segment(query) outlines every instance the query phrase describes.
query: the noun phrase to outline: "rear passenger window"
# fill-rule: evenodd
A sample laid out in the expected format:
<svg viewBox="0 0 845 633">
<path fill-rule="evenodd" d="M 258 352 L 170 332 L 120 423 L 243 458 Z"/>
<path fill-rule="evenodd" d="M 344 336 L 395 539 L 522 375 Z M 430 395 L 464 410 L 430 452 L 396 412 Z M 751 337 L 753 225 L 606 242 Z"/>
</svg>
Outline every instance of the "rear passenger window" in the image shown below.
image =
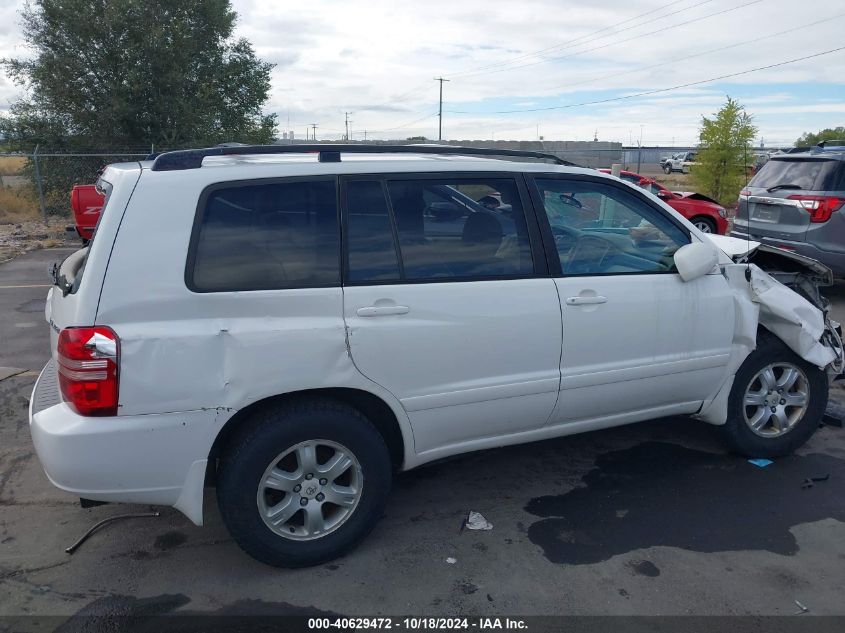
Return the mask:
<svg viewBox="0 0 845 633">
<path fill-rule="evenodd" d="M 420 179 L 388 182 L 388 189 L 395 220 L 405 280 L 464 278 L 472 279 L 523 276 L 534 273 L 526 221 L 515 180 L 509 179 L 465 179 L 443 180 Z"/>
<path fill-rule="evenodd" d="M 384 189 L 381 181 L 354 181 L 346 183 L 346 199 L 349 259 L 349 280 L 353 282 L 368 281 L 399 280 L 400 276 L 399 263 Z"/>
<path fill-rule="evenodd" d="M 194 232 L 193 258 L 189 258 L 186 280 L 192 290 L 200 292 L 260 290 L 340 285 L 339 232 L 335 180 L 320 180 L 238 185 L 213 189 L 205 198 Z"/>
</svg>

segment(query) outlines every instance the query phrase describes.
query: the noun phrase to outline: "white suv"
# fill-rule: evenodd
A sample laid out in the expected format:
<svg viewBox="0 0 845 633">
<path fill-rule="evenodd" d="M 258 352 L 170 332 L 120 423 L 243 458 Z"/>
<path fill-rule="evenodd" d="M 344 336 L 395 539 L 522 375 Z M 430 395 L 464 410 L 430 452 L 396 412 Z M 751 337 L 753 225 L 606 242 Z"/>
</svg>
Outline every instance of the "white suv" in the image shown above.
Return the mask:
<svg viewBox="0 0 845 633">
<path fill-rule="evenodd" d="M 279 566 L 311 565 L 338 556 L 360 542 L 382 513 L 393 473 L 457 453 L 559 436 L 684 413 L 722 427 L 732 448 L 756 457 L 784 455 L 808 439 L 825 411 L 829 373 L 841 371 L 842 348 L 816 287 L 829 281 L 829 271 L 811 260 L 723 237 L 722 250 L 656 197 L 613 177 L 527 152 L 434 147 L 325 146 L 257 146 L 171 152 L 150 161 L 111 165 L 98 182 L 107 199 L 94 240 L 56 269 L 45 312 L 51 328 L 52 357 L 35 385 L 30 412 L 32 441 L 52 483 L 84 499 L 172 505 L 198 525 L 203 522 L 203 488 L 215 484 L 222 518 L 241 547 L 260 561 Z M 750 263 L 735 263 L 728 253 L 754 261 L 802 290 L 805 300 Z M 491 159 L 492 154 L 515 155 L 520 162 Z"/>
</svg>

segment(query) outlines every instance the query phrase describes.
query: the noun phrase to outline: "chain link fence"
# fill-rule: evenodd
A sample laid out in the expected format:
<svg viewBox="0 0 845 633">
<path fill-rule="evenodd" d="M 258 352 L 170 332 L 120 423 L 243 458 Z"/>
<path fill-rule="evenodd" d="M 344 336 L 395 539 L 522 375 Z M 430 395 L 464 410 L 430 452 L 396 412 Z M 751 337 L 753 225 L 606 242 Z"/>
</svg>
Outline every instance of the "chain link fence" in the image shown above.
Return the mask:
<svg viewBox="0 0 845 633">
<path fill-rule="evenodd" d="M 37 148 L 32 152 L 0 153 L 0 219 L 16 212 L 32 219 L 71 218 L 69 192 L 74 185 L 95 183 L 99 170 L 111 163 L 143 160 L 150 154 L 162 149 L 146 146 L 117 150 L 69 153 Z M 441 142 L 445 144 L 473 147 L 526 150 L 546 152 L 585 167 L 608 168 L 617 163 L 624 169 L 634 170 L 639 167 L 645 174 L 660 173 L 656 153 L 645 148 L 624 148 L 621 143 L 558 141 L 503 141 L 461 140 Z M 404 141 L 375 141 L 381 144 L 409 144 Z"/>
</svg>

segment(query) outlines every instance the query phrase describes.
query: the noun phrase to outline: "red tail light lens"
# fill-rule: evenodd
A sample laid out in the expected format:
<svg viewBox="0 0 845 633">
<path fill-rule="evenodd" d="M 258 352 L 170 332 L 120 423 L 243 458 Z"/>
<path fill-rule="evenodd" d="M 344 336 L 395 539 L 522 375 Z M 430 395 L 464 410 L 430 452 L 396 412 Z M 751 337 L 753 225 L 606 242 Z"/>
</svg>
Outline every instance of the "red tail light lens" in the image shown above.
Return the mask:
<svg viewBox="0 0 845 633">
<path fill-rule="evenodd" d="M 845 199 L 829 196 L 797 195 L 789 196 L 789 200 L 795 200 L 800 201 L 802 207 L 809 212 L 811 223 L 822 223 L 828 221 L 831 217 L 833 212 L 838 211 L 845 203 Z"/>
<path fill-rule="evenodd" d="M 119 339 L 111 328 L 102 326 L 66 328 L 60 332 L 58 340 L 58 375 L 61 392 L 69 406 L 83 416 L 112 416 L 117 415 L 119 378 Z"/>
</svg>

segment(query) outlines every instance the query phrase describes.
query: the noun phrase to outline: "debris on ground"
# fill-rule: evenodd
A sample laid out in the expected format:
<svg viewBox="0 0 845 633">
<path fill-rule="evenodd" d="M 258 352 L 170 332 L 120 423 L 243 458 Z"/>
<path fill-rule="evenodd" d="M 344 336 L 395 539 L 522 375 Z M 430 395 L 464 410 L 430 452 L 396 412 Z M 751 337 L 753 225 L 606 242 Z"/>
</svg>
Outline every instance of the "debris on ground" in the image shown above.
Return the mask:
<svg viewBox="0 0 845 633">
<path fill-rule="evenodd" d="M 793 615 L 798 615 L 809 612 L 809 608 L 807 607 L 797 600 L 794 600 L 795 604 L 799 607 L 800 610 L 794 613 L 796 614 Z"/>
<path fill-rule="evenodd" d="M 447 564 L 455 564 L 457 563 L 457 559 L 452 557 L 449 557 L 445 559 Z"/>
<path fill-rule="evenodd" d="M 829 473 L 823 476 L 805 478 L 802 484 L 802 488 L 812 488 L 814 485 L 814 483 L 827 481 L 830 477 Z"/>
<path fill-rule="evenodd" d="M 772 460 L 761 458 L 756 459 L 748 459 L 747 461 L 751 464 L 756 466 L 762 468 L 766 467 L 772 464 L 774 462 Z"/>
<path fill-rule="evenodd" d="M 467 518 L 465 519 L 464 526 L 470 530 L 493 530 L 493 525 L 484 516 L 477 512 L 473 511 L 469 511 Z"/>
<path fill-rule="evenodd" d="M 72 554 L 93 534 L 102 527 L 112 522 L 123 519 L 136 518 L 157 517 L 161 516 L 159 512 L 151 512 L 147 513 L 139 513 L 118 515 L 110 517 L 98 522 L 90 528 L 75 542 L 64 551 L 68 554 Z"/>
</svg>

